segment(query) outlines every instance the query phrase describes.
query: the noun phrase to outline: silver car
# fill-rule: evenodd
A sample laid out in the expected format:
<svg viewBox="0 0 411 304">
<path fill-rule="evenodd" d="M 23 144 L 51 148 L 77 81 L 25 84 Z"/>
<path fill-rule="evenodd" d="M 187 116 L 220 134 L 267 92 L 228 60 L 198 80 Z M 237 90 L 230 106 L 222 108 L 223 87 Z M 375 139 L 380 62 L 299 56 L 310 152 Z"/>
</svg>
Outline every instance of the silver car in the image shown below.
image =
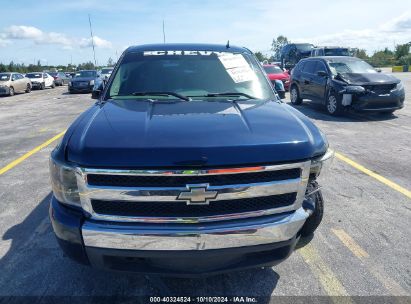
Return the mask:
<svg viewBox="0 0 411 304">
<path fill-rule="evenodd" d="M 0 73 L 0 95 L 7 95 L 11 96 L 18 92 L 24 92 L 28 93 L 30 92 L 32 87 L 31 80 L 28 78 L 19 73 L 15 73 L 11 72 L 12 73 Z"/>
</svg>

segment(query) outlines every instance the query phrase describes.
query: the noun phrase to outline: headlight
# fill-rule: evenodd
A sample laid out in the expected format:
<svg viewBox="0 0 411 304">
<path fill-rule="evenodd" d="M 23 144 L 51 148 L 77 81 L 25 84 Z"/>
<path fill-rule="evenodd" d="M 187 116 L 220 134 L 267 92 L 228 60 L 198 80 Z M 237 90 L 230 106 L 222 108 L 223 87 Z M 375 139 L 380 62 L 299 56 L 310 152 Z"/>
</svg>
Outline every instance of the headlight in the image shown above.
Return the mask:
<svg viewBox="0 0 411 304">
<path fill-rule="evenodd" d="M 404 88 L 404 87 L 402 82 L 400 82 L 396 85 L 396 89 L 399 90 L 405 89 Z"/>
<path fill-rule="evenodd" d="M 315 177 L 319 176 L 321 172 L 328 171 L 331 165 L 334 158 L 334 151 L 330 149 L 328 149 L 324 155 L 320 157 L 313 159 L 311 163 L 310 173 L 310 177 Z"/>
<path fill-rule="evenodd" d="M 356 93 L 361 93 L 365 92 L 365 88 L 361 86 L 349 85 L 345 87 L 345 90 L 343 90 L 343 93 L 355 94 Z"/>
<path fill-rule="evenodd" d="M 50 165 L 50 174 L 53 193 L 57 200 L 63 203 L 79 207 L 81 206 L 79 193 L 77 183 L 76 173 L 74 168 L 61 164 L 50 158 L 49 167 Z"/>
<path fill-rule="evenodd" d="M 94 85 L 95 81 L 93 80 L 91 80 L 89 84 L 92 85 Z"/>
</svg>

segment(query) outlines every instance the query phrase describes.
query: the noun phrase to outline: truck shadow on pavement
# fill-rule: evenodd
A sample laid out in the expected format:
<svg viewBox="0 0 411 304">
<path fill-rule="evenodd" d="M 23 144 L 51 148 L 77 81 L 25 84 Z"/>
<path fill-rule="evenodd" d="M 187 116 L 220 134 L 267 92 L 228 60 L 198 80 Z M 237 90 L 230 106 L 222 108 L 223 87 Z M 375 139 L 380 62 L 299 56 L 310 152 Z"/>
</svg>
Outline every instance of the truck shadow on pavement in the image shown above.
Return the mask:
<svg viewBox="0 0 411 304">
<path fill-rule="evenodd" d="M 58 245 L 54 235 L 48 215 L 48 208 L 51 195 L 50 192 L 22 222 L 8 229 L 2 237 L 1 247 L 9 246 L 8 250 L 0 260 L 0 295 L 15 296 L 108 296 L 116 298 L 121 297 L 151 296 L 238 296 L 259 297 L 259 303 L 268 303 L 280 277 L 273 269 L 256 269 L 197 279 L 191 279 L 151 276 L 135 274 L 107 272 L 80 265 L 65 257 Z"/>
<path fill-rule="evenodd" d="M 359 113 L 351 111 L 347 111 L 340 116 L 332 116 L 328 114 L 325 110 L 323 105 L 307 102 L 309 101 L 304 101 L 302 105 L 293 105 L 287 102 L 287 104 L 293 107 L 301 112 L 308 117 L 312 119 L 325 121 L 346 122 L 357 122 L 380 121 L 388 121 L 393 120 L 398 118 L 395 113 L 393 114 L 371 113 Z"/>
</svg>

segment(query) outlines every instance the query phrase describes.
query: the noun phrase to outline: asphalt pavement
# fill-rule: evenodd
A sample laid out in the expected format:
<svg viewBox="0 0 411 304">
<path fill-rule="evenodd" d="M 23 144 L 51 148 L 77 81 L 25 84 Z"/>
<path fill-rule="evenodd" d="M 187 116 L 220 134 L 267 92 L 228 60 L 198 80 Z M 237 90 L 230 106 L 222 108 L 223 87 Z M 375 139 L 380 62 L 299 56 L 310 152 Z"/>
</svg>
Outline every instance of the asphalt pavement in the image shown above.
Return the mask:
<svg viewBox="0 0 411 304">
<path fill-rule="evenodd" d="M 266 297 L 265 303 L 272 296 L 411 296 L 411 288 L 411 132 L 411 73 L 400 73 L 395 75 L 403 80 L 407 91 L 405 108 L 391 115 L 349 113 L 339 118 L 329 117 L 322 108 L 305 102 L 296 108 L 312 119 L 328 137 L 330 144 L 340 155 L 334 161 L 332 170 L 321 179 L 325 201 L 325 215 L 322 223 L 312 239 L 301 241 L 298 248 L 288 260 L 270 269 L 258 269 L 232 273 L 200 279 L 181 279 L 106 272 L 79 265 L 64 256 L 55 239 L 48 217 L 48 206 L 51 193 L 48 172 L 48 155 L 58 140 L 40 147 L 27 157 L 13 164 L 18 159 L 66 129 L 77 116 L 94 103 L 89 94 L 67 94 L 67 87 L 60 87 L 0 98 L 0 170 L 6 168 L 0 175 L 0 296 L 68 296 L 72 295 L 101 296 L 165 295 L 172 296 L 239 296 Z M 411 298 L 398 298 L 407 301 Z"/>
</svg>

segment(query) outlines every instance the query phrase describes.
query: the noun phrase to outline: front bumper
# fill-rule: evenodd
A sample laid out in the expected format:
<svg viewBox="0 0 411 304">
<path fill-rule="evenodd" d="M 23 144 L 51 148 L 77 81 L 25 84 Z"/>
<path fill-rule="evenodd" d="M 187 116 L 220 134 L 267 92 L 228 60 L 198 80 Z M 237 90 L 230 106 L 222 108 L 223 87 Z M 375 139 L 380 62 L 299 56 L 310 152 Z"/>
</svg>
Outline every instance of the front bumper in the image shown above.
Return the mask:
<svg viewBox="0 0 411 304">
<path fill-rule="evenodd" d="M 223 222 L 183 224 L 117 223 L 87 220 L 80 211 L 75 211 L 62 205 L 53 197 L 50 208 L 50 216 L 56 236 L 62 248 L 68 256 L 84 264 L 90 263 L 94 267 L 117 271 L 127 271 L 149 273 L 167 273 L 175 275 L 193 275 L 210 274 L 253 267 L 272 266 L 287 258 L 294 249 L 298 234 L 308 216 L 307 212 L 301 208 L 296 211 L 250 219 L 232 220 Z"/>
<path fill-rule="evenodd" d="M 10 91 L 9 89 L 10 88 L 6 86 L 2 86 L 1 88 L 0 86 L 0 95 L 8 95 Z"/>
<path fill-rule="evenodd" d="M 36 82 L 32 82 L 32 88 L 40 88 L 42 85 L 42 83 Z"/>
<path fill-rule="evenodd" d="M 351 105 L 354 110 L 361 111 L 387 111 L 399 109 L 403 108 L 404 105 L 405 95 L 403 90 L 399 91 L 393 91 L 389 94 L 381 95 L 376 94 L 354 95 L 353 96 L 352 104 Z"/>
<path fill-rule="evenodd" d="M 76 86 L 70 85 L 68 89 L 71 93 L 75 92 L 82 93 L 88 93 L 92 92 L 94 85 L 82 86 Z"/>
</svg>

